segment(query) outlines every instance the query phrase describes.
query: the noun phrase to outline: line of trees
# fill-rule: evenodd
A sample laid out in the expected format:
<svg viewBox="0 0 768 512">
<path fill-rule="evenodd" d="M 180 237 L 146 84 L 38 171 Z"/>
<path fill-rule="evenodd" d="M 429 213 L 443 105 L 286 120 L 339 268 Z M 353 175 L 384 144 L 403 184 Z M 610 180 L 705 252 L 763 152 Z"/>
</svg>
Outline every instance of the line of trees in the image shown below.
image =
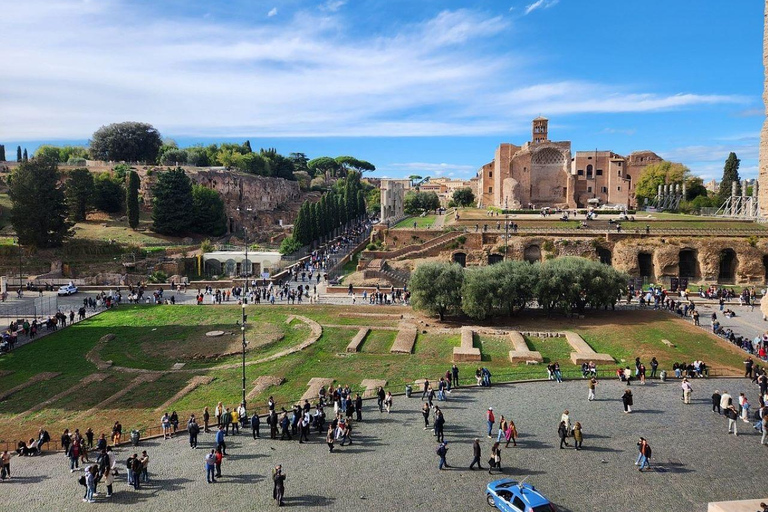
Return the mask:
<svg viewBox="0 0 768 512">
<path fill-rule="evenodd" d="M 514 315 L 534 301 L 549 314 L 556 311 L 584 314 L 587 310 L 614 306 L 622 293 L 626 291 L 628 276 L 609 266 L 596 261 L 578 257 L 564 257 L 533 264 L 522 261 L 511 261 L 466 270 L 457 264 L 439 263 L 425 263 L 417 267 L 412 274 L 409 284 L 412 294 L 412 304 L 415 309 L 438 315 L 442 322 L 446 314 L 464 314 L 475 320 Z"/>
<path fill-rule="evenodd" d="M 195 233 L 220 236 L 226 232 L 226 215 L 223 201 L 216 191 L 197 185 L 193 186 L 191 181 L 183 169 L 178 168 L 168 171 L 160 172 L 153 190 L 154 195 L 152 217 L 154 231 L 160 234 L 171 235 L 182 235 L 190 233 Z"/>
<path fill-rule="evenodd" d="M 305 201 L 301 206 L 294 225 L 292 236 L 284 240 L 280 249 L 282 253 L 287 254 L 330 235 L 336 229 L 360 218 L 366 215 L 365 190 L 360 178 L 360 172 L 352 171 L 347 174 L 345 179 L 337 181 L 335 187 L 324 194 L 318 202 Z"/>
</svg>

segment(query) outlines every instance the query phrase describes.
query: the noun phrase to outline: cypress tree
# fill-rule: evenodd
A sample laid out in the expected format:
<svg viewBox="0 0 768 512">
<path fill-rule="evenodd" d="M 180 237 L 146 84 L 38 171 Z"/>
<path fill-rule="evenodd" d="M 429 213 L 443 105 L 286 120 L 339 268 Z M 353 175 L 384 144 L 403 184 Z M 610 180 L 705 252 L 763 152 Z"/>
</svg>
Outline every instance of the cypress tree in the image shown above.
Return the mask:
<svg viewBox="0 0 768 512">
<path fill-rule="evenodd" d="M 357 194 L 357 217 L 359 218 L 364 216 L 366 212 L 365 197 L 365 193 L 360 189 Z"/>
<path fill-rule="evenodd" d="M 139 190 L 140 182 L 138 174 L 132 170 L 126 175 L 126 209 L 129 225 L 132 229 L 136 229 L 139 224 Z"/>
<path fill-rule="evenodd" d="M 17 162 L 22 162 L 23 159 L 22 155 L 22 151 L 21 146 L 17 146 Z"/>
<path fill-rule="evenodd" d="M 24 148 L 23 153 L 23 162 L 28 162 L 28 153 L 26 148 Z"/>
<path fill-rule="evenodd" d="M 4 145 L 0 145 L 0 161 L 6 161 L 6 156 L 5 149 Z"/>
<path fill-rule="evenodd" d="M 191 230 L 194 217 L 192 187 L 190 179 L 180 167 L 170 171 L 161 172 L 154 187 L 154 200 L 152 217 L 153 221 L 153 229 L 156 233 L 170 235 L 186 234 Z"/>
<path fill-rule="evenodd" d="M 252 153 L 252 148 L 249 140 L 246 140 L 243 146 L 246 154 Z"/>
<path fill-rule="evenodd" d="M 737 195 L 741 194 L 741 185 L 738 171 L 740 162 L 740 160 L 734 152 L 730 152 L 724 166 L 723 176 L 720 185 L 718 197 L 721 204 L 725 202 L 731 195 L 732 184 L 735 180 L 737 184 Z"/>
</svg>

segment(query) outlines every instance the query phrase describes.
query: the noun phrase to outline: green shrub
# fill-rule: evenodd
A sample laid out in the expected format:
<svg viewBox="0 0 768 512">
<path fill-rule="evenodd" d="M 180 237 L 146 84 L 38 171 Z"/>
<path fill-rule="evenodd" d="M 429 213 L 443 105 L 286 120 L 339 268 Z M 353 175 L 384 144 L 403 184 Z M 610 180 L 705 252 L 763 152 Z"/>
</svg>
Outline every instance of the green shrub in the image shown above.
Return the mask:
<svg viewBox="0 0 768 512">
<path fill-rule="evenodd" d="M 555 248 L 554 244 L 551 240 L 546 240 L 542 245 L 542 247 L 545 251 L 552 252 Z"/>
<path fill-rule="evenodd" d="M 465 235 L 461 235 L 455 240 L 460 244 L 465 244 L 467 239 Z"/>
<path fill-rule="evenodd" d="M 167 281 L 168 277 L 166 273 L 160 270 L 158 270 L 151 274 L 148 279 L 148 282 L 153 283 L 163 283 Z"/>
<path fill-rule="evenodd" d="M 211 252 L 214 250 L 214 246 L 210 239 L 206 239 L 204 240 L 203 240 L 200 247 L 201 247 L 202 252 Z"/>
<path fill-rule="evenodd" d="M 303 245 L 297 240 L 292 237 L 283 239 L 281 243 L 279 250 L 280 253 L 284 255 L 291 254 L 301 249 Z"/>
</svg>

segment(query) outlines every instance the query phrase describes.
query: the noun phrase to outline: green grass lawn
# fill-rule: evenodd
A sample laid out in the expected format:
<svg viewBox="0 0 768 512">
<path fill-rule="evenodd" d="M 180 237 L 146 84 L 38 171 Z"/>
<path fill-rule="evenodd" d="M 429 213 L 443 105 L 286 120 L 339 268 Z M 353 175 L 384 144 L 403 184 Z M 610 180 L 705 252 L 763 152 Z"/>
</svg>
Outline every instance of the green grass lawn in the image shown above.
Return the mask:
<svg viewBox="0 0 768 512">
<path fill-rule="evenodd" d="M 438 217 L 435 215 L 427 215 L 423 217 L 419 216 L 415 217 L 409 217 L 401 221 L 394 226 L 394 228 L 414 228 L 414 222 L 417 229 L 422 229 L 432 227 Z"/>
<path fill-rule="evenodd" d="M 200 386 L 170 406 L 183 417 L 193 412 L 199 415 L 205 406 L 213 407 L 219 400 L 234 406 L 241 399 L 241 367 L 224 369 L 208 367 L 240 361 L 237 355 L 201 360 L 190 357 L 185 361 L 190 372 L 169 372 L 170 365 L 179 360 L 180 349 L 190 346 L 202 351 L 200 338 L 206 331 L 219 328 L 236 332 L 240 308 L 235 306 L 124 306 L 54 333 L 0 358 L 0 369 L 14 372 L 0 379 L 0 393 L 43 371 L 57 371 L 63 374 L 49 381 L 36 383 L 0 403 L 0 439 L 11 440 L 36 432 L 42 421 L 52 433 L 66 427 L 105 431 L 118 418 L 126 429 L 157 426 L 159 415 L 156 409 L 185 386 L 197 374 L 215 377 L 210 384 Z M 310 332 L 302 321 L 284 322 L 289 314 L 302 314 L 324 325 L 350 325 L 346 327 L 324 327 L 321 338 L 306 349 L 269 362 L 246 366 L 247 392 L 260 375 L 284 377 L 284 384 L 267 389 L 249 403 L 262 411 L 270 394 L 281 405 L 288 406 L 302 395 L 311 377 L 326 377 L 360 390 L 363 378 L 385 378 L 394 392 L 401 392 L 406 384 L 420 378 L 436 379 L 451 367 L 453 348 L 461 345 L 458 324 L 440 324 L 430 318 L 420 329 L 412 355 L 391 354 L 389 350 L 397 332 L 375 328 L 379 326 L 396 326 L 408 308 L 359 307 L 351 311 L 362 313 L 395 314 L 391 317 L 350 317 L 350 308 L 327 306 L 253 306 L 248 307 L 253 345 L 246 358 L 251 361 L 302 342 Z M 663 368 L 670 368 L 673 362 L 701 358 L 715 368 L 740 370 L 744 356 L 728 344 L 689 324 L 664 313 L 630 311 L 626 312 L 597 312 L 582 321 L 562 318 L 550 319 L 533 314 L 513 320 L 523 330 L 575 330 L 598 352 L 609 353 L 618 360 L 632 361 L 638 355 L 646 361 L 655 355 Z M 143 384 L 110 405 L 109 410 L 88 419 L 78 415 L 124 388 L 137 374 L 106 369 L 109 378 L 59 400 L 45 410 L 12 419 L 35 404 L 71 387 L 97 369 L 84 356 L 108 332 L 116 335 L 115 344 L 100 345 L 102 359 L 112 359 L 114 364 L 165 372 L 156 382 Z M 472 383 L 474 371 L 480 365 L 490 368 L 496 381 L 544 377 L 544 368 L 509 364 L 508 353 L 512 346 L 505 336 L 478 336 L 474 344 L 482 350 L 483 362 L 458 364 L 463 382 Z M 559 361 L 567 376 L 574 376 L 577 370 L 569 361 L 570 346 L 561 338 L 529 339 L 527 344 L 550 361 Z M 359 353 L 346 353 L 346 347 L 361 324 L 372 328 Z M 664 337 L 677 345 L 672 349 L 660 342 Z"/>
</svg>

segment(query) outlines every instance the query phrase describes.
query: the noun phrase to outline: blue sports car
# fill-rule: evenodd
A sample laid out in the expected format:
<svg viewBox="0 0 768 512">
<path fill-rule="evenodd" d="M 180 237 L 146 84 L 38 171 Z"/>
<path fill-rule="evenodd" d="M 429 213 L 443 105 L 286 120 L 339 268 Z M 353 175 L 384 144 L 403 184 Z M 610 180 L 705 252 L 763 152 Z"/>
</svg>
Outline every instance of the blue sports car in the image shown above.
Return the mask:
<svg viewBox="0 0 768 512">
<path fill-rule="evenodd" d="M 490 506 L 505 512 L 557 512 L 555 506 L 551 503 L 535 489 L 532 485 L 510 479 L 500 479 L 487 484 L 486 492 L 487 502 Z"/>
</svg>

